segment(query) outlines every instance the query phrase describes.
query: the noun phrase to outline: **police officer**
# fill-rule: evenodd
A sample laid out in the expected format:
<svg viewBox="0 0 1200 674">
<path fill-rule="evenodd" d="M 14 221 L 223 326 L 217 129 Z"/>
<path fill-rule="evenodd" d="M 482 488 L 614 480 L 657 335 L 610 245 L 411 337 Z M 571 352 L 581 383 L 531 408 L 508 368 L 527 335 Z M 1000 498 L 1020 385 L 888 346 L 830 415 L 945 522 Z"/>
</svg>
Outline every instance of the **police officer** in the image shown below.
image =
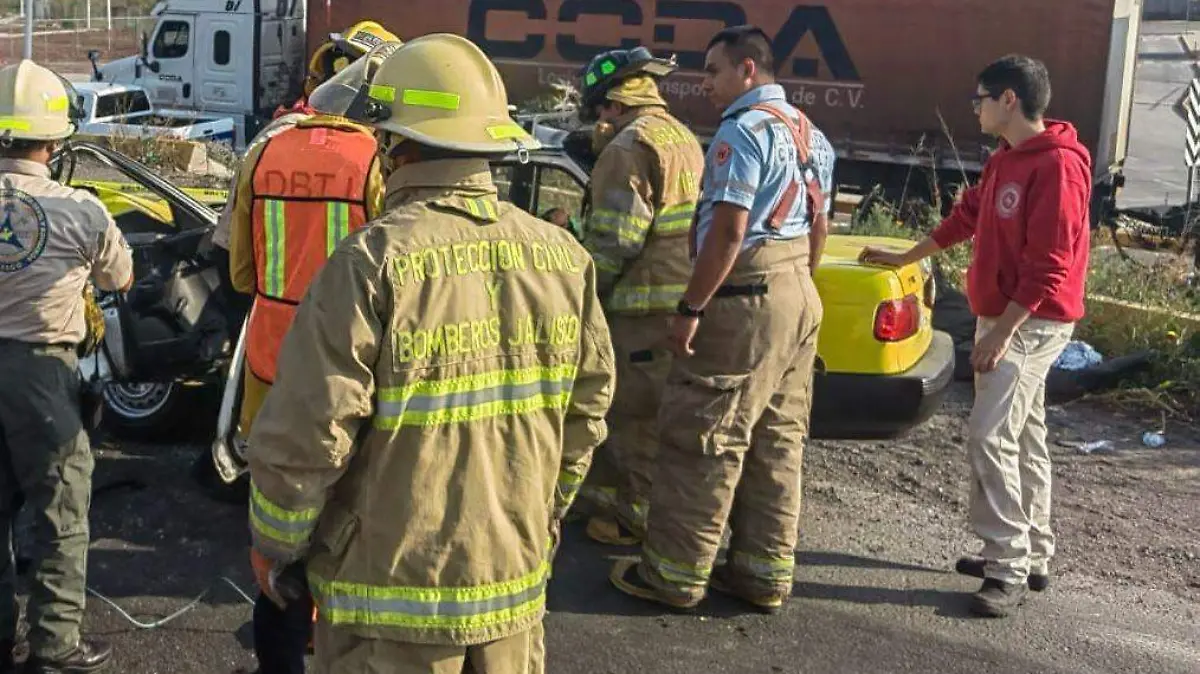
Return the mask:
<svg viewBox="0 0 1200 674">
<path fill-rule="evenodd" d="M 13 671 L 12 652 L 18 620 L 14 594 L 11 543 L 13 515 L 11 497 L 19 493 L 33 516 L 34 560 L 27 614 L 29 647 L 28 672 L 95 671 L 110 661 L 111 647 L 99 641 L 81 639 L 80 628 L 85 606 L 85 585 L 93 459 L 80 414 L 81 385 L 76 350 L 86 332 L 83 290 L 89 278 L 103 291 L 127 291 L 132 283 L 132 258 L 126 242 L 100 201 L 87 192 L 66 187 L 50 179 L 49 161 L 58 143 L 75 133 L 73 92 L 57 74 L 28 60 L 0 69 L 0 383 L 0 471 L 0 672 Z"/>
<path fill-rule="evenodd" d="M 285 602 L 296 561 L 302 562 L 320 611 L 314 637 L 316 672 L 542 671 L 545 590 L 560 523 L 578 492 L 595 447 L 607 436 L 605 420 L 615 378 L 608 328 L 595 293 L 595 271 L 589 255 L 569 233 L 499 200 L 487 157 L 538 146 L 508 115 L 505 88 L 495 67 L 477 46 L 457 35 L 431 34 L 408 42 L 385 60 L 363 93 L 365 117 L 374 124 L 387 175 L 386 215 L 343 240 L 309 288 L 280 352 L 277 377 L 250 435 L 251 525 L 254 549 L 274 564 L 263 590 Z"/>
<path fill-rule="evenodd" d="M 717 33 L 706 52 L 705 87 L 711 99 L 725 110 L 709 151 L 694 236 L 695 266 L 673 323 L 671 339 L 676 356 L 659 413 L 662 441 L 641 560 L 622 563 L 613 569 L 613 582 L 627 593 L 683 609 L 694 607 L 705 595 L 707 586 L 731 593 L 766 612 L 778 611 L 791 593 L 801 494 L 801 464 L 810 408 L 811 385 L 822 307 L 810 273 L 818 265 L 825 234 L 834 155 L 825 137 L 786 100 L 784 89 L 774 82 L 771 44 L 759 28 L 737 27 Z M 725 525 L 732 531 L 727 564 L 713 571 Z"/>
<path fill-rule="evenodd" d="M 645 47 L 599 53 L 582 72 L 580 118 L 585 122 L 600 122 L 593 149 L 598 155 L 590 183 L 591 210 L 586 220 L 584 244 L 594 258 L 597 270 L 597 289 L 606 309 L 617 359 L 619 385 L 608 420 L 611 436 L 604 448 L 611 449 L 616 481 L 615 518 L 593 516 L 587 527 L 588 535 L 599 542 L 620 545 L 636 544 L 642 531 L 658 440 L 656 412 L 672 357 L 666 346 L 669 321 L 691 272 L 687 233 L 695 210 L 704 158 L 700 144 L 688 128 L 669 113 L 658 87 L 658 80 L 677 70 L 674 62 L 655 58 Z"/>
</svg>

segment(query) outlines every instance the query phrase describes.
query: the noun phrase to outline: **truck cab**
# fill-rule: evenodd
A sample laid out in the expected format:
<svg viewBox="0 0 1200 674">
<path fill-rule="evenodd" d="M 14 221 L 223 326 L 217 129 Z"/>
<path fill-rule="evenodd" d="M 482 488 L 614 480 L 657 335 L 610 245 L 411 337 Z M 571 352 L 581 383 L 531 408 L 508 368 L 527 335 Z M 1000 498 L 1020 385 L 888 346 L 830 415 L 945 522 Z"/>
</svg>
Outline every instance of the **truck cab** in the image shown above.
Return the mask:
<svg viewBox="0 0 1200 674">
<path fill-rule="evenodd" d="M 141 53 L 98 65 L 98 53 L 93 57 L 93 80 L 113 84 L 134 84 L 145 88 L 156 107 L 232 117 L 235 123 L 235 148 L 240 150 L 279 105 L 289 105 L 300 95 L 304 74 L 306 0 L 163 0 L 150 13 L 157 19 L 152 30 L 142 35 Z"/>
</svg>

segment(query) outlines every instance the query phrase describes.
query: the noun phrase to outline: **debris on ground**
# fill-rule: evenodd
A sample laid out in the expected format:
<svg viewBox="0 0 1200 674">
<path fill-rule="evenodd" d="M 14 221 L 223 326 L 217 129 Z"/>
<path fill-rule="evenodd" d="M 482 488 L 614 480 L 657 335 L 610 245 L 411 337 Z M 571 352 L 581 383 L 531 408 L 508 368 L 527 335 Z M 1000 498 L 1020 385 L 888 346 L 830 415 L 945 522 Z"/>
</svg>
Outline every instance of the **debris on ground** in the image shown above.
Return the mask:
<svg viewBox="0 0 1200 674">
<path fill-rule="evenodd" d="M 1080 371 L 1099 365 L 1103 362 L 1103 356 L 1089 344 L 1080 340 L 1074 340 L 1067 345 L 1052 367 L 1056 369 L 1067 371 Z"/>
<path fill-rule="evenodd" d="M 1076 447 L 1079 453 L 1088 455 L 1096 453 L 1100 453 L 1113 451 L 1115 447 L 1111 440 L 1105 440 L 1082 443 Z"/>
<path fill-rule="evenodd" d="M 1160 431 L 1148 431 L 1142 435 L 1142 441 L 1145 446 L 1153 448 L 1158 448 L 1164 446 L 1166 442 L 1164 433 Z"/>
</svg>

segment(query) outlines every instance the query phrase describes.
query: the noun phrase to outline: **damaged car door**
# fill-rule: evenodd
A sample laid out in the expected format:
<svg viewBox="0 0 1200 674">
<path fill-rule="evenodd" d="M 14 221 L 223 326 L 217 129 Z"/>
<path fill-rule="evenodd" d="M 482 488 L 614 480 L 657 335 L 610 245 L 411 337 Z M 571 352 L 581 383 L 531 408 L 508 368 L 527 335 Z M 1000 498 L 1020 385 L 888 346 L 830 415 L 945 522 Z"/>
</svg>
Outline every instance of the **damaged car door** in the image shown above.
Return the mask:
<svg viewBox="0 0 1200 674">
<path fill-rule="evenodd" d="M 103 427 L 125 437 L 162 438 L 178 432 L 188 410 L 189 384 L 215 376 L 228 355 L 229 339 L 218 272 L 210 256 L 218 212 L 164 179 L 150 168 L 113 149 L 89 143 L 72 143 L 56 160 L 53 167 L 62 182 L 94 193 L 108 209 L 133 250 L 135 282 L 129 293 L 97 293 L 98 302 L 105 315 L 105 337 L 100 349 L 80 363 L 85 381 L 99 381 L 103 403 Z"/>
</svg>

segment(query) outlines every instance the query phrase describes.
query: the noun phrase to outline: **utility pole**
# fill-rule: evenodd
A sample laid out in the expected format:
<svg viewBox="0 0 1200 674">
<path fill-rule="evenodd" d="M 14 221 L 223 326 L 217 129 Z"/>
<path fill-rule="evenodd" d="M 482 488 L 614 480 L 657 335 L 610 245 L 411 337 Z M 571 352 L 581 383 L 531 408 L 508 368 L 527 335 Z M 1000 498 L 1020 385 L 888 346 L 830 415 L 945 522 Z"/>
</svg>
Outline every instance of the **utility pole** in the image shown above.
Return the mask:
<svg viewBox="0 0 1200 674">
<path fill-rule="evenodd" d="M 23 59 L 32 60 L 33 48 L 33 27 L 34 5 L 34 0 L 22 0 L 25 4 L 25 17 L 24 36 Z"/>
<path fill-rule="evenodd" d="M 112 5 L 111 0 L 106 0 L 106 15 L 107 29 L 110 33 L 112 30 Z"/>
</svg>

